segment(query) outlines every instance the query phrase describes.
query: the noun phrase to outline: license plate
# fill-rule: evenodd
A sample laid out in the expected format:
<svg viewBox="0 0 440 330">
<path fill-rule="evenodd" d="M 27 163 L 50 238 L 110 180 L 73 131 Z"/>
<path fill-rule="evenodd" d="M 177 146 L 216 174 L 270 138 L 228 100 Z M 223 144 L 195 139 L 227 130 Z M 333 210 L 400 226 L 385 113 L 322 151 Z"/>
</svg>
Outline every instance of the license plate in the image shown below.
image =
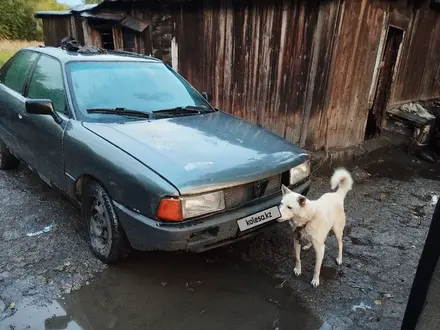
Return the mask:
<svg viewBox="0 0 440 330">
<path fill-rule="evenodd" d="M 263 224 L 277 219 L 281 217 L 280 211 L 279 210 L 277 205 L 273 207 L 241 219 L 237 221 L 240 231 L 244 231 L 255 227 Z"/>
</svg>

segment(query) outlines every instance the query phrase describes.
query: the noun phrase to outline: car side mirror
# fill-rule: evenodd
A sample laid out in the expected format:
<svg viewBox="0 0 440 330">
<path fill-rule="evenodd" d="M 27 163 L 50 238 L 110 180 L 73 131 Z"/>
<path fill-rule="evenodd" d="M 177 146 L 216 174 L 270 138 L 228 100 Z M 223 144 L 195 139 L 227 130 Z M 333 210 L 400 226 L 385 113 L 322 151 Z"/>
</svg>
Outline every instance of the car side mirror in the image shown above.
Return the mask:
<svg viewBox="0 0 440 330">
<path fill-rule="evenodd" d="M 28 99 L 25 104 L 26 108 L 26 112 L 29 114 L 38 115 L 49 115 L 53 117 L 55 121 L 59 124 L 62 122 L 62 119 L 54 110 L 52 101 L 48 99 Z"/>
<path fill-rule="evenodd" d="M 207 92 L 203 92 L 202 95 L 205 99 L 208 103 L 209 101 L 209 94 Z"/>
</svg>

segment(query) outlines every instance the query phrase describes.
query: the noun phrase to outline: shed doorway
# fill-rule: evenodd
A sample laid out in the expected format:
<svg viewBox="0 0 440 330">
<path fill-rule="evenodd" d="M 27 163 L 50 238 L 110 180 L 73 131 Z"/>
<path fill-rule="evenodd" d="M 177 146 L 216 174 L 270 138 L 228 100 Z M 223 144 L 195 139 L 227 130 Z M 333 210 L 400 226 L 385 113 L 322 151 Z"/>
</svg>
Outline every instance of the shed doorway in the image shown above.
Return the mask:
<svg viewBox="0 0 440 330">
<path fill-rule="evenodd" d="M 373 104 L 368 115 L 365 134 L 365 140 L 366 140 L 376 137 L 380 134 L 384 115 L 390 96 L 392 86 L 392 82 L 401 42 L 402 44 L 404 30 L 395 27 L 389 26 L 381 63 Z"/>
<path fill-rule="evenodd" d="M 91 29 L 95 30 L 98 34 L 100 39 L 101 47 L 107 50 L 114 50 L 115 48 L 113 38 L 112 24 L 109 23 L 103 20 L 102 20 L 96 19 L 98 20 L 89 21 L 89 25 Z"/>
</svg>

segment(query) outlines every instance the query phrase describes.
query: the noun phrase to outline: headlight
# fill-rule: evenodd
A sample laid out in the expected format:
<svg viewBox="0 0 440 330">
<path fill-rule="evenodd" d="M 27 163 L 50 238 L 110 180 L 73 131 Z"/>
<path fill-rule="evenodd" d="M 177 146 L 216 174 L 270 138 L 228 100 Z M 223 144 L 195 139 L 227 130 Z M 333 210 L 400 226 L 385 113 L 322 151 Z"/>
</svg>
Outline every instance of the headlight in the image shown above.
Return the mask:
<svg viewBox="0 0 440 330">
<path fill-rule="evenodd" d="M 184 218 L 190 218 L 218 211 L 225 210 L 225 203 L 223 190 L 211 193 L 195 196 L 181 198 L 182 204 L 182 212 Z"/>
<path fill-rule="evenodd" d="M 310 174 L 310 162 L 308 159 L 307 161 L 289 170 L 289 185 L 293 185 L 308 177 Z"/>
<path fill-rule="evenodd" d="M 211 193 L 203 194 L 195 196 L 187 196 L 179 198 L 166 198 L 161 200 L 157 212 L 157 218 L 162 220 L 173 221 L 181 221 L 185 219 L 220 211 L 225 209 L 225 203 L 223 190 Z"/>
</svg>

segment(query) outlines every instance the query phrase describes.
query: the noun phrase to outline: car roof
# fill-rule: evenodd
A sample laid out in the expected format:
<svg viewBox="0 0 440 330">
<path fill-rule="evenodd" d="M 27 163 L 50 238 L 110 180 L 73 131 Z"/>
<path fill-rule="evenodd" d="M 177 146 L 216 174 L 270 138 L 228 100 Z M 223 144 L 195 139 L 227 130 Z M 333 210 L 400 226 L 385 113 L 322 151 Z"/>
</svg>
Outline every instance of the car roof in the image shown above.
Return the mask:
<svg viewBox="0 0 440 330">
<path fill-rule="evenodd" d="M 106 53 L 102 53 L 86 52 L 85 53 L 74 51 L 68 51 L 62 48 L 58 47 L 28 47 L 23 50 L 29 50 L 48 55 L 56 58 L 65 64 L 72 61 L 94 61 L 125 62 L 132 62 L 134 61 L 139 62 L 162 63 L 162 61 L 153 57 L 151 57 L 135 53 L 119 51 L 106 51 Z"/>
</svg>

